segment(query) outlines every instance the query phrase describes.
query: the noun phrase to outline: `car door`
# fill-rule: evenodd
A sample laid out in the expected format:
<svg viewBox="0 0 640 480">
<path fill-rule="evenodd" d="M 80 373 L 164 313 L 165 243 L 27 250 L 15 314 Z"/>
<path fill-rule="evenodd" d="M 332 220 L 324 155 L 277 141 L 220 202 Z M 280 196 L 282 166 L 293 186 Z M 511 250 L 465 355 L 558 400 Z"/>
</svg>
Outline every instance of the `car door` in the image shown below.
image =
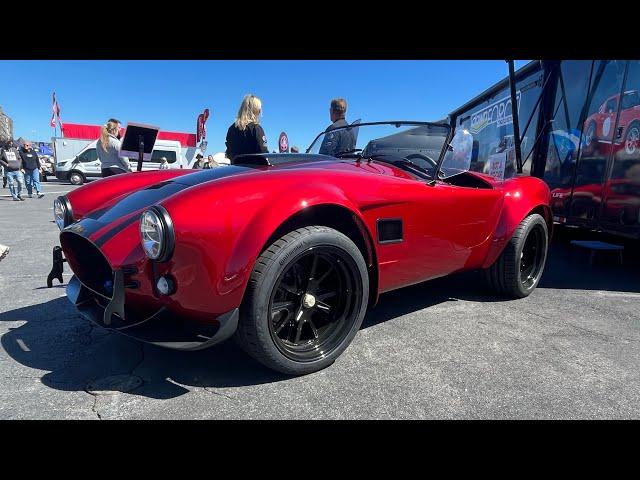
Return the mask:
<svg viewBox="0 0 640 480">
<path fill-rule="evenodd" d="M 502 191 L 498 189 L 463 187 L 440 182 L 424 193 L 421 209 L 433 211 L 432 215 L 423 215 L 418 226 L 423 239 L 421 262 L 428 262 L 434 276 L 445 275 L 461 269 L 468 263 L 475 249 L 485 247 L 493 234 L 499 215 L 503 199 Z"/>
<path fill-rule="evenodd" d="M 77 160 L 77 168 L 81 171 L 88 177 L 101 177 L 101 162 L 98 160 L 96 148 L 90 148 L 78 155 Z"/>
<path fill-rule="evenodd" d="M 502 194 L 501 190 L 461 187 L 439 182 L 433 185 L 426 181 L 408 180 L 393 188 L 385 187 L 384 196 L 389 200 L 388 204 L 364 212 L 371 226 L 375 225 L 378 244 L 378 258 L 380 273 L 380 291 L 386 291 L 446 275 L 465 267 L 476 250 L 487 246 L 496 225 L 502 204 Z M 391 227 L 395 223 L 401 237 L 389 241 L 381 240 L 381 232 L 387 224 Z"/>
</svg>

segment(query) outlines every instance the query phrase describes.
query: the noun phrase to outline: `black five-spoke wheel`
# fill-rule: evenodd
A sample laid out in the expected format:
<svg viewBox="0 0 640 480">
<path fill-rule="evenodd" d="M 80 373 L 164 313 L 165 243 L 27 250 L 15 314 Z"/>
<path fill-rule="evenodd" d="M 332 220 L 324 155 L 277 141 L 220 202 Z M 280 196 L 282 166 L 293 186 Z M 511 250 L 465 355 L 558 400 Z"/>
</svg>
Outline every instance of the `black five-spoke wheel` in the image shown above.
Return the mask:
<svg viewBox="0 0 640 480">
<path fill-rule="evenodd" d="M 505 247 L 502 253 L 492 266 L 485 270 L 485 276 L 488 282 L 498 293 L 517 298 L 522 298 L 527 296 L 535 289 L 541 278 L 546 261 L 548 246 L 548 228 L 545 220 L 540 214 L 531 214 L 524 219 L 516 229 L 510 240 Z"/>
<path fill-rule="evenodd" d="M 272 244 L 259 258 L 251 278 L 243 304 L 239 328 L 236 337 L 242 347 L 255 358 L 271 368 L 287 373 L 302 374 L 318 370 L 332 363 L 349 344 L 357 332 L 365 314 L 368 297 L 368 274 L 364 260 L 356 245 L 345 235 L 327 227 L 314 226 L 299 229 L 291 232 Z"/>
<path fill-rule="evenodd" d="M 270 302 L 271 324 L 271 333 L 276 344 L 281 351 L 290 358 L 301 361 L 312 359 L 319 355 L 325 355 L 338 345 L 344 329 L 348 324 L 345 320 L 353 314 L 361 294 L 362 287 L 354 262 L 343 250 L 330 246 L 320 246 L 310 248 L 301 254 L 280 276 L 273 291 Z"/>
</svg>

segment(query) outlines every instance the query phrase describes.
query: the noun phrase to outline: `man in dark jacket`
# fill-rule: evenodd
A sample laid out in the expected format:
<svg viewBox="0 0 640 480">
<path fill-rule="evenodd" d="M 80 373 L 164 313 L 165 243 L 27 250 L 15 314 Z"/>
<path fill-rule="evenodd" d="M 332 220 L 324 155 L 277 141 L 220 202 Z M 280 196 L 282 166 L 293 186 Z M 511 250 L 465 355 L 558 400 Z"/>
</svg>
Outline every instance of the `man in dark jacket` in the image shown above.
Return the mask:
<svg viewBox="0 0 640 480">
<path fill-rule="evenodd" d="M 21 196 L 24 183 L 24 179 L 22 169 L 22 159 L 19 152 L 15 147 L 13 141 L 9 140 L 4 149 L 0 150 L 0 163 L 4 167 L 9 185 L 10 191 L 14 201 L 25 201 Z"/>
<path fill-rule="evenodd" d="M 339 128 L 349 126 L 345 118 L 347 107 L 346 100 L 339 98 L 331 101 L 330 112 L 330 116 L 332 123 L 327 129 L 318 153 L 326 155 L 335 156 L 341 153 L 348 152 L 355 148 L 355 139 L 351 130 L 343 129 L 333 133 L 332 131 Z"/>
<path fill-rule="evenodd" d="M 37 153 L 33 149 L 30 143 L 25 142 L 20 152 L 22 160 L 27 191 L 29 198 L 32 198 L 32 192 L 35 187 L 36 193 L 38 198 L 44 197 L 44 193 L 41 193 L 40 176 L 41 163 Z"/>
</svg>

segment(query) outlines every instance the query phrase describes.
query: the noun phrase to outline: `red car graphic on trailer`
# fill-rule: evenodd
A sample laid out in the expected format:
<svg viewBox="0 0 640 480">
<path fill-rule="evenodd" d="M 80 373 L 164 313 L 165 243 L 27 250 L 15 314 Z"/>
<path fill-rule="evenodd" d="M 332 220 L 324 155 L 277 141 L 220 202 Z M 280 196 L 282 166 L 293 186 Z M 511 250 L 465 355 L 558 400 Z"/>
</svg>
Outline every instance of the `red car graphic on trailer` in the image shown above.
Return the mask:
<svg viewBox="0 0 640 480">
<path fill-rule="evenodd" d="M 244 350 L 272 369 L 291 374 L 311 373 L 332 363 L 347 347 L 359 329 L 367 308 L 375 304 L 380 293 L 464 270 L 483 269 L 488 281 L 502 294 L 516 298 L 529 295 L 538 283 L 544 269 L 552 220 L 549 189 L 542 180 L 524 175 L 499 182 L 486 175 L 468 171 L 468 132 L 460 131 L 453 137 L 447 124 L 412 122 L 375 122 L 331 131 L 333 139 L 345 134 L 352 148 L 326 155 L 325 134 L 319 135 L 305 154 L 261 154 L 236 157 L 232 165 L 202 171 L 176 170 L 132 173 L 98 180 L 56 199 L 53 213 L 61 230 L 59 247 L 54 247 L 54 267 L 48 279 L 62 278 L 63 253 L 74 274 L 67 287 L 67 295 L 84 316 L 100 325 L 153 344 L 185 350 L 202 349 L 233 336 Z"/>
<path fill-rule="evenodd" d="M 602 103 L 597 112 L 588 117 L 584 124 L 584 144 L 585 152 L 589 153 L 598 150 L 606 154 L 612 149 L 617 152 L 623 149 L 625 154 L 631 156 L 640 156 L 640 93 L 636 90 L 625 91 L 622 97 L 622 103 L 616 132 L 612 132 L 616 125 L 616 117 L 620 95 L 615 95 L 610 97 Z"/>
</svg>

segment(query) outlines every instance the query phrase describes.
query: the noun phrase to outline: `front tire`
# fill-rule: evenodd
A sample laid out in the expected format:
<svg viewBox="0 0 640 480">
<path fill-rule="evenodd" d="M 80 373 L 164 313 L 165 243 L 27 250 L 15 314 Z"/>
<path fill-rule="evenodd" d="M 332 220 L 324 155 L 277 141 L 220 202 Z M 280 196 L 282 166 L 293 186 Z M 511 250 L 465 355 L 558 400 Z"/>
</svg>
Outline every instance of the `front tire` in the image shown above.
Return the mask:
<svg viewBox="0 0 640 480">
<path fill-rule="evenodd" d="M 522 221 L 516 230 L 500 256 L 493 265 L 484 271 L 487 282 L 497 293 L 515 298 L 523 298 L 529 295 L 537 286 L 543 273 L 548 251 L 548 228 L 546 222 L 540 214 L 531 214 Z"/>
<path fill-rule="evenodd" d="M 364 260 L 357 246 L 347 237 L 336 230 L 322 226 L 311 226 L 295 230 L 283 236 L 267 248 L 258 259 L 250 278 L 240 311 L 240 321 L 235 337 L 238 344 L 250 355 L 269 368 L 286 374 L 299 375 L 311 373 L 330 365 L 350 344 L 360 327 L 366 311 L 369 296 L 368 271 Z"/>
<path fill-rule="evenodd" d="M 69 176 L 69 180 L 72 185 L 81 185 L 85 182 L 85 178 L 83 174 L 79 172 L 75 171 L 72 171 Z"/>
</svg>

